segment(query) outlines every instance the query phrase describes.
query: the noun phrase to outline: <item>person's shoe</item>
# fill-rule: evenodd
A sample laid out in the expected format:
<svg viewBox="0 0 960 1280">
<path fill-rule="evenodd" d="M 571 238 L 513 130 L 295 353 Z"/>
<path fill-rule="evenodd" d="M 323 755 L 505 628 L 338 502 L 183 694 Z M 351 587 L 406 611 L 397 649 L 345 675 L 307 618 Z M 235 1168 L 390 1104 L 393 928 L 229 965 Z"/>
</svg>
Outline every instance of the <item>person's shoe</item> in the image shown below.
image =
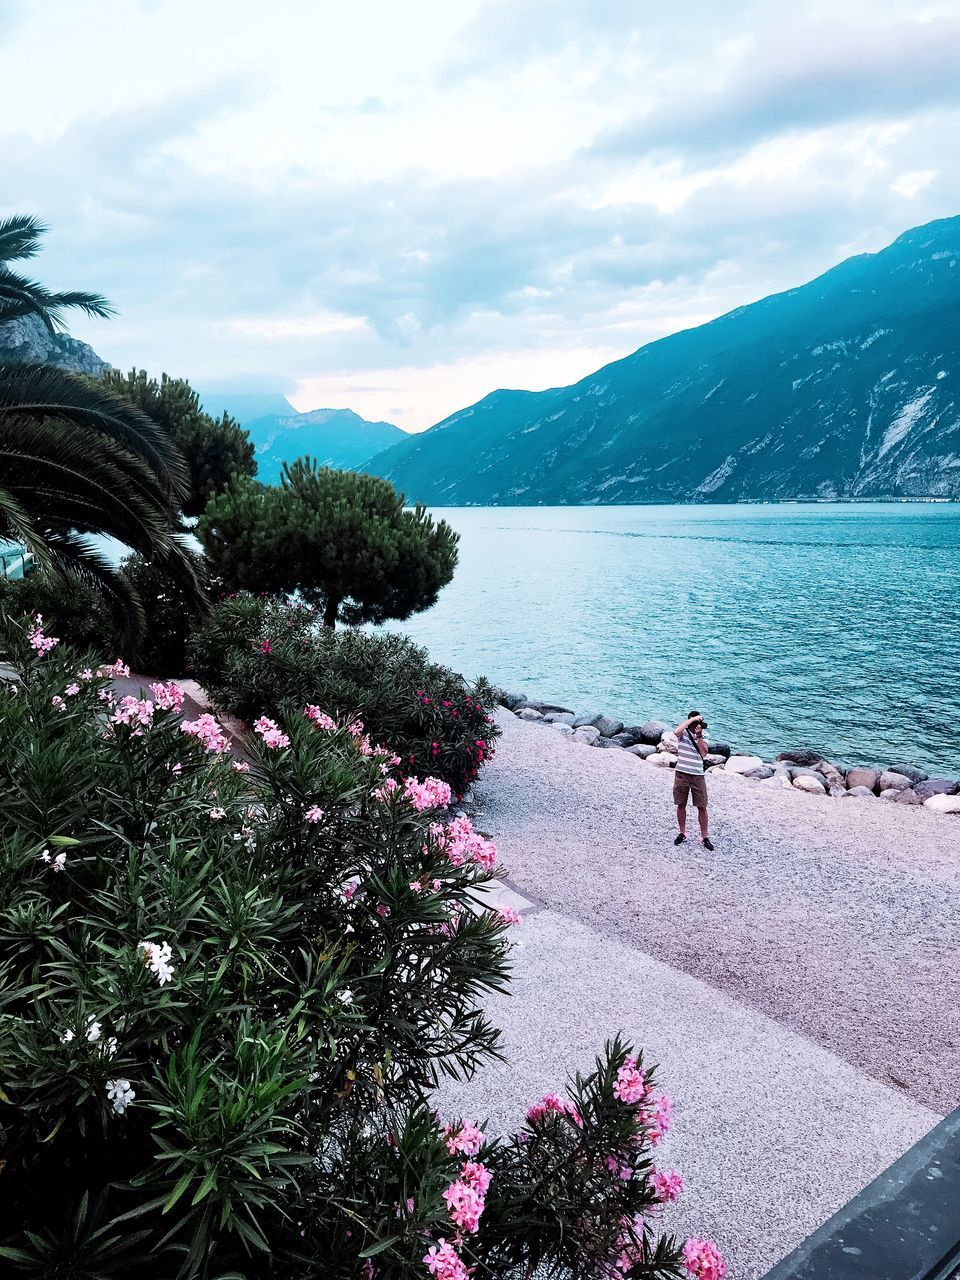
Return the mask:
<svg viewBox="0 0 960 1280">
<path fill-rule="evenodd" d="M 708 851 L 712 852 L 716 849 L 709 837 L 704 837 L 702 840 L 702 847 Z"/>
<path fill-rule="evenodd" d="M 674 840 L 674 845 L 678 846 L 685 842 L 685 833 L 679 833 Z"/>
</svg>

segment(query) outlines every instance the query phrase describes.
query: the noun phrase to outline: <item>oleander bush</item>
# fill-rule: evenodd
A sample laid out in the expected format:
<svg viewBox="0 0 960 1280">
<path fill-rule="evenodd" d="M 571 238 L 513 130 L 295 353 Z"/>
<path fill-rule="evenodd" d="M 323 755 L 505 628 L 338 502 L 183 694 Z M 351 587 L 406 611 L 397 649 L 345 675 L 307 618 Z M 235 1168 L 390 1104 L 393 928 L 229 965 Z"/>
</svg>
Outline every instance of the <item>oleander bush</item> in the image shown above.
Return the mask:
<svg viewBox="0 0 960 1280">
<path fill-rule="evenodd" d="M 0 1182 L 0 1253 L 5 1274 L 72 1279 L 282 1280 L 519 1277 L 533 1274 L 720 1278 L 724 1269 L 709 1241 L 678 1242 L 660 1233 L 662 1207 L 679 1193 L 679 1175 L 654 1169 L 651 1156 L 668 1123 L 669 1105 L 639 1057 L 618 1041 L 608 1046 L 591 1073 L 531 1107 L 515 1139 L 494 1140 L 471 1120 L 434 1114 L 431 1092 L 441 1076 L 467 1076 L 497 1052 L 498 1034 L 478 1004 L 507 981 L 509 916 L 483 905 L 496 852 L 462 820 L 444 815 L 449 789 L 436 779 L 398 778 L 394 753 L 372 742 L 364 728 L 309 705 L 257 723 L 248 759 L 241 757 L 212 716 L 182 722 L 178 686 L 156 683 L 140 697 L 116 697 L 109 683 L 123 668 L 98 666 L 48 637 L 35 619 L 5 641 L 23 678 L 0 687 Z"/>
<path fill-rule="evenodd" d="M 494 704 L 493 689 L 484 679 L 469 686 L 462 677 L 431 661 L 427 653 L 403 636 L 346 628 L 335 631 L 319 625 L 317 614 L 307 606 L 287 604 L 243 593 L 217 602 L 192 640 L 189 668 L 223 708 L 247 720 L 261 714 L 276 715 L 287 700 L 307 699 L 343 716 L 359 715 L 377 740 L 389 742 L 401 758 L 403 771 L 422 776 L 429 774 L 448 782 L 457 797 L 465 792 L 490 754 L 499 730 L 489 714 Z"/>
</svg>

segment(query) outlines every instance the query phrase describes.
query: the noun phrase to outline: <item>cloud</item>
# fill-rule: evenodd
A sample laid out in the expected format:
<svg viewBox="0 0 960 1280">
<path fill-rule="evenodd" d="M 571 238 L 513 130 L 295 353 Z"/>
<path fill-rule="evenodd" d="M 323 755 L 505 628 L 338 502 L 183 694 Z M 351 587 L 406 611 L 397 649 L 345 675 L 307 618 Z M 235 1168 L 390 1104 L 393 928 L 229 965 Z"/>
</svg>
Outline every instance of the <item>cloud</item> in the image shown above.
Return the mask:
<svg viewBox="0 0 960 1280">
<path fill-rule="evenodd" d="M 877 24 L 865 0 L 841 0 L 830 43 L 813 0 L 783 18 L 770 6 L 741 4 L 638 16 L 639 6 L 616 2 L 593 11 L 579 0 L 507 5 L 413 0 L 405 12 L 377 2 L 377 41 L 367 14 L 289 2 L 298 40 L 282 39 L 254 3 L 132 5 L 93 0 L 106 25 L 85 72 L 94 89 L 71 81 L 80 21 L 73 6 L 20 6 L 15 24 L 0 30 L 0 74 L 18 103 L 32 103 L 29 61 L 43 47 L 61 98 L 0 120 L 0 143 L 9 175 L 2 211 L 34 211 L 52 226 L 37 272 L 53 286 L 103 291 L 121 311 L 110 324 L 78 318 L 72 330 L 112 361 L 251 390 L 298 387 L 298 396 L 420 428 L 504 382 L 518 386 L 570 381 L 653 338 L 807 279 L 852 252 L 879 248 L 908 226 L 960 210 L 960 173 L 943 141 L 957 135 L 960 111 L 940 69 L 955 28 L 934 14 L 926 24 L 898 20 L 907 0 L 889 0 L 890 24 Z M 188 14 L 195 13 L 188 65 L 176 56 Z M 126 65 L 146 46 L 157 53 L 137 76 Z M 718 122 L 712 150 L 699 126 L 711 111 Z"/>
<path fill-rule="evenodd" d="M 705 92 L 685 90 L 633 122 L 614 129 L 594 146 L 594 153 L 609 156 L 669 152 L 702 157 L 745 149 L 780 133 L 819 128 L 854 119 L 859 121 L 895 119 L 937 106 L 960 103 L 960 18 L 944 18 L 853 28 L 836 23 L 777 33 L 775 38 L 755 43 L 731 69 L 722 87 Z"/>
</svg>

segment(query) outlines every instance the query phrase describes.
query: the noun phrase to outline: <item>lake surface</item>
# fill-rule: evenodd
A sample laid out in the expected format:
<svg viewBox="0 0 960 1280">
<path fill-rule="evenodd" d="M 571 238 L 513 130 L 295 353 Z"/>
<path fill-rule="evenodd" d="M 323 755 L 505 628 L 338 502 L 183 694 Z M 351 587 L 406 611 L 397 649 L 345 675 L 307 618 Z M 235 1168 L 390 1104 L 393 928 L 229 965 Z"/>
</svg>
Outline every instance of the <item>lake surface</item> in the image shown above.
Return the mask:
<svg viewBox="0 0 960 1280">
<path fill-rule="evenodd" d="M 434 509 L 461 533 L 458 574 L 431 610 L 394 627 L 428 647 L 435 659 L 470 676 L 484 674 L 500 686 L 586 712 L 605 710 L 632 724 L 651 717 L 677 722 L 693 706 L 707 715 L 712 739 L 754 749 L 768 758 L 790 747 L 811 746 L 842 762 L 906 762 L 960 777 L 960 504 L 785 505 Z"/>
</svg>

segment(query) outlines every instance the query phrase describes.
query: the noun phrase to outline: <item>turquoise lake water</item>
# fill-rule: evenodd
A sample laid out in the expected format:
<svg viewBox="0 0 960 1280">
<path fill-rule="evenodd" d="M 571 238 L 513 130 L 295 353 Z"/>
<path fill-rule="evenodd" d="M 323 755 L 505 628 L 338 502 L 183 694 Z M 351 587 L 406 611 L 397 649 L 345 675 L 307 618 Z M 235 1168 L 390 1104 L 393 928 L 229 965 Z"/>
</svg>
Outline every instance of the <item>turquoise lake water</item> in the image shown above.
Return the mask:
<svg viewBox="0 0 960 1280">
<path fill-rule="evenodd" d="M 512 508 L 434 510 L 461 533 L 458 574 L 431 610 L 394 627 L 427 646 L 436 659 L 470 676 L 484 674 L 503 687 L 588 712 L 603 709 L 631 723 L 653 717 L 676 721 L 692 706 L 708 716 L 711 738 L 771 756 L 789 747 L 810 746 L 841 762 L 912 762 L 928 770 L 960 776 L 960 505 L 922 504 Z"/>
</svg>

